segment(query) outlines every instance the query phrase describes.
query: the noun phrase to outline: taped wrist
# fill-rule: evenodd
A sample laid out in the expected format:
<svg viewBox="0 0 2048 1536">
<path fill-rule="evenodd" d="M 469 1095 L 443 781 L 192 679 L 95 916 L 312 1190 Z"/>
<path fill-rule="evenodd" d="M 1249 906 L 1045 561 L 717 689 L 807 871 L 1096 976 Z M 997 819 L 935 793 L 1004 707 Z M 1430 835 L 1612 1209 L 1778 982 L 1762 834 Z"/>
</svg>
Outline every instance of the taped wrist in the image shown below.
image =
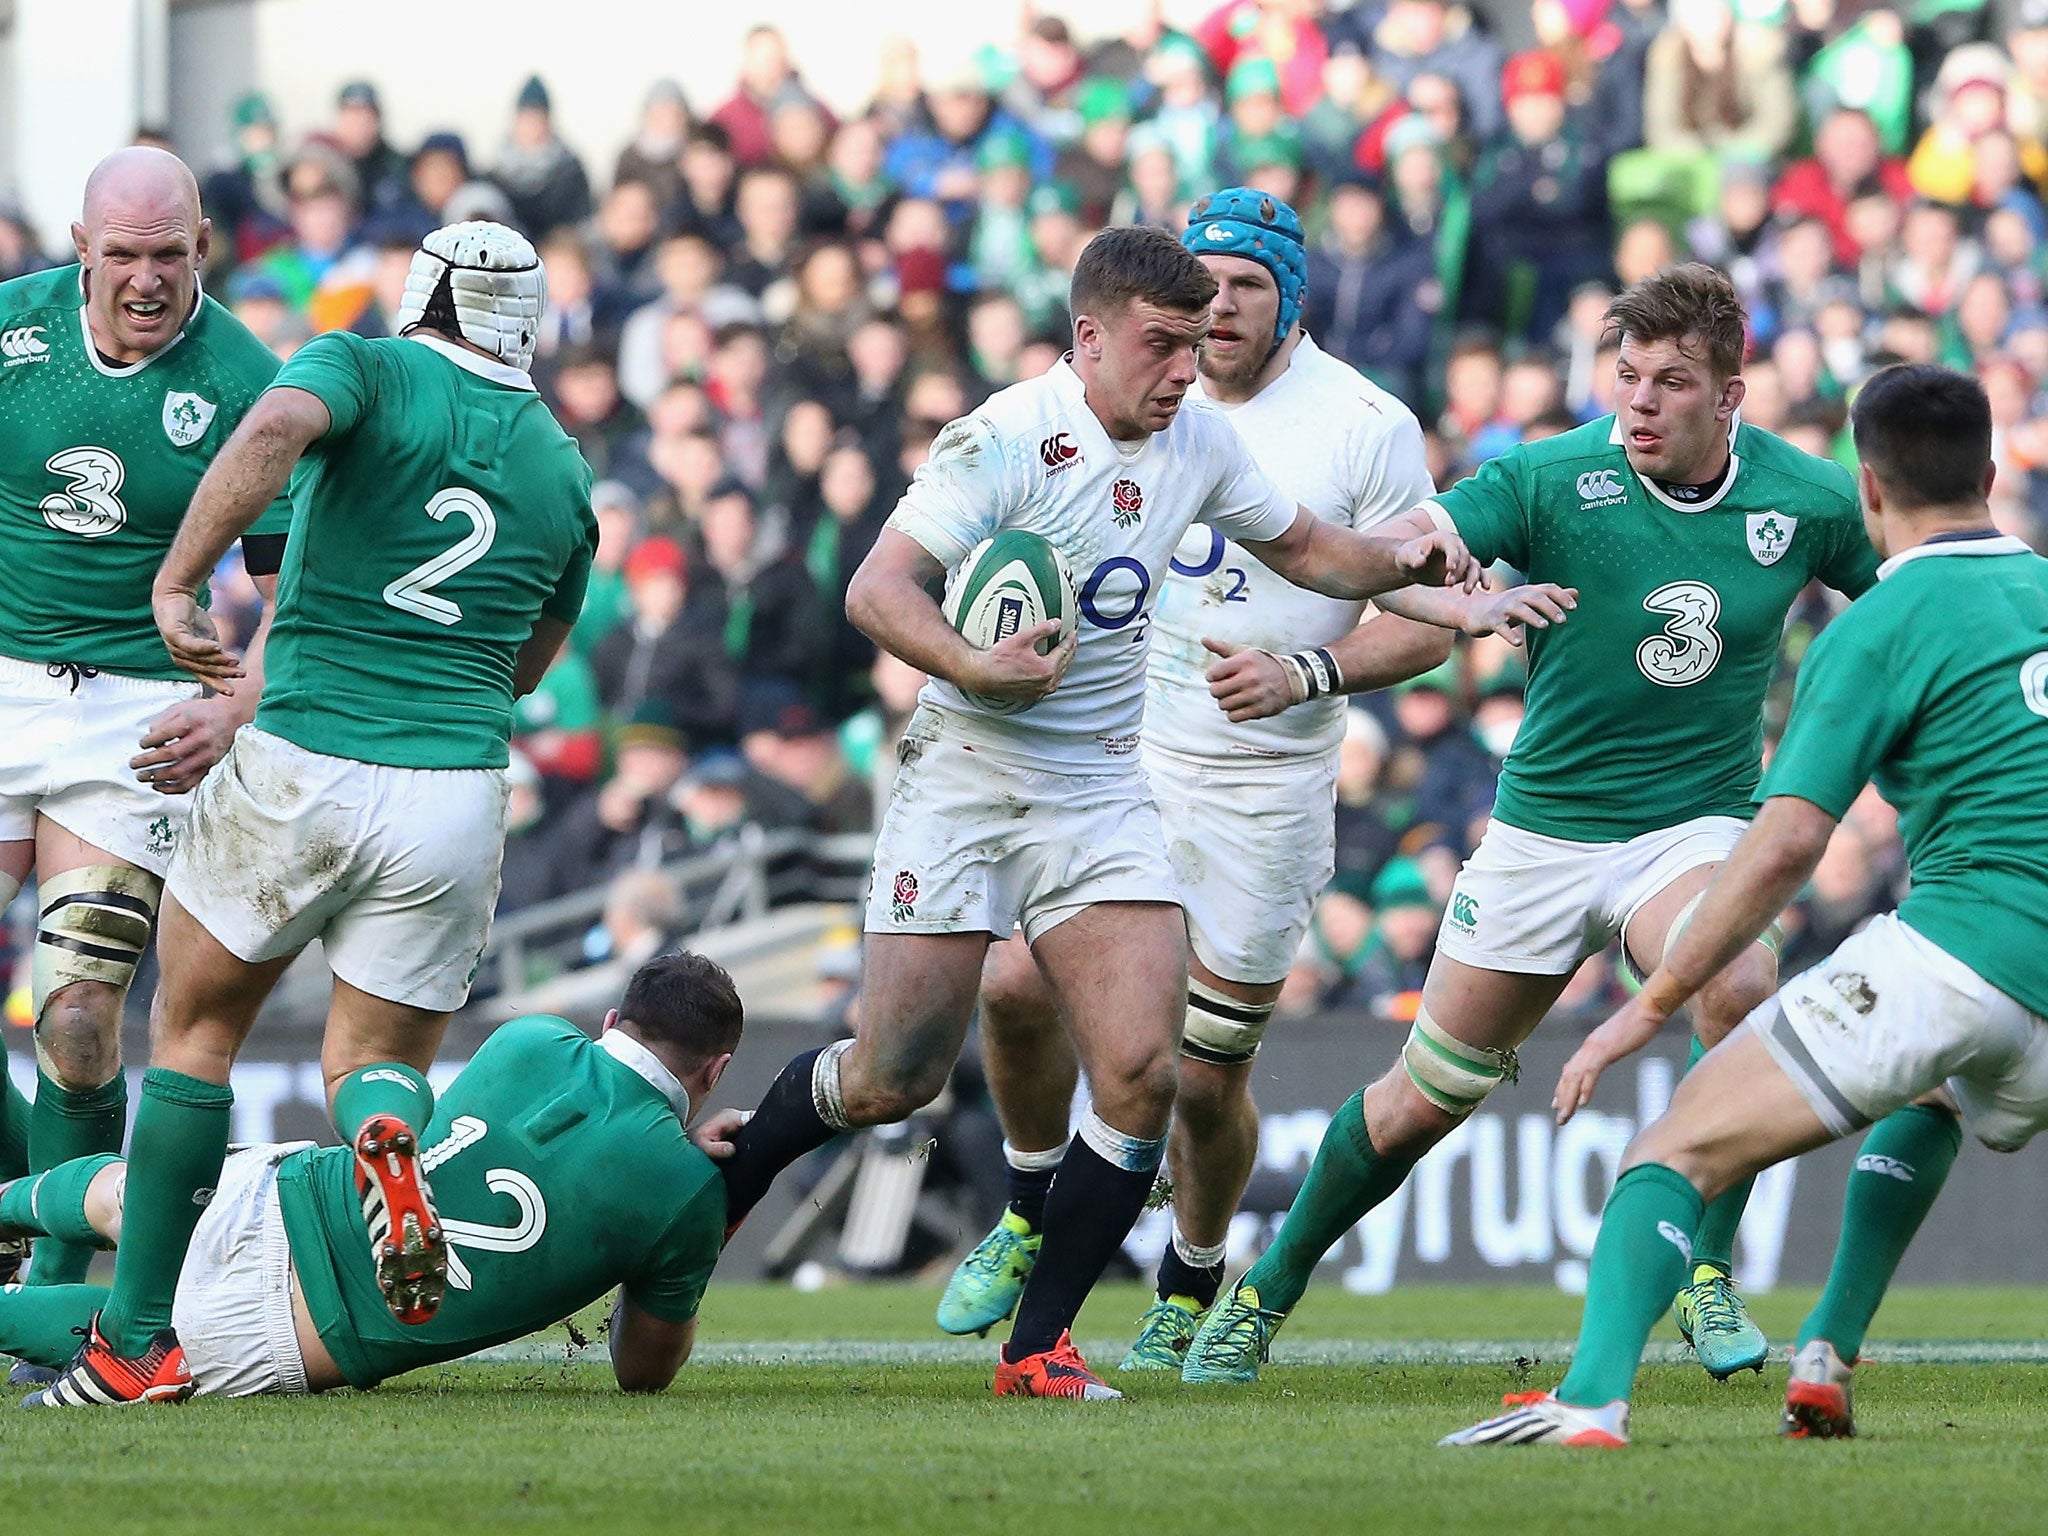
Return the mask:
<svg viewBox="0 0 2048 1536">
<path fill-rule="evenodd" d="M 1297 704 L 1343 692 L 1343 678 L 1333 653 L 1323 646 L 1288 654 L 1267 651 L 1280 665 L 1288 680 L 1293 702 Z"/>
<path fill-rule="evenodd" d="M 1476 1109 L 1503 1081 L 1514 1082 L 1520 1071 L 1515 1053 L 1470 1045 L 1451 1036 L 1424 1011 L 1420 1011 L 1403 1050 L 1404 1067 L 1416 1089 L 1446 1114 L 1461 1117 Z"/>
<path fill-rule="evenodd" d="M 1230 1065 L 1252 1060 L 1258 1049 L 1275 1008 L 1274 1003 L 1252 1004 L 1224 994 L 1191 977 L 1188 989 L 1188 1006 L 1181 1047 L 1182 1053 L 1192 1059 L 1219 1065 Z"/>
</svg>

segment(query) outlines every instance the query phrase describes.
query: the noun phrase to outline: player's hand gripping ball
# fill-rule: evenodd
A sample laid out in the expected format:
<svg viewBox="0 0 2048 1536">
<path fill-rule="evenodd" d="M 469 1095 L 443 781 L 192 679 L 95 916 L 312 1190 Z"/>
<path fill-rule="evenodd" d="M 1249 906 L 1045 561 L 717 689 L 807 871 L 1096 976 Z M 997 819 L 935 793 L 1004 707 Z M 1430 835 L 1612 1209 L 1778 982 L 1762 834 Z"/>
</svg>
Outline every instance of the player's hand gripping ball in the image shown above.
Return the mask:
<svg viewBox="0 0 2048 1536">
<path fill-rule="evenodd" d="M 969 691 L 968 696 L 983 707 L 1003 715 L 1020 712 L 1053 691 L 1075 642 L 1077 601 L 1071 572 L 1057 548 L 1038 534 L 1011 528 L 977 545 L 951 574 L 943 605 L 944 616 L 976 650 L 990 653 L 981 688 Z M 1010 659 L 997 649 L 1035 629 L 1042 631 L 1032 643 L 1021 670 L 1003 663 Z M 1058 659 L 1052 668 L 1030 661 L 1030 654 Z"/>
</svg>

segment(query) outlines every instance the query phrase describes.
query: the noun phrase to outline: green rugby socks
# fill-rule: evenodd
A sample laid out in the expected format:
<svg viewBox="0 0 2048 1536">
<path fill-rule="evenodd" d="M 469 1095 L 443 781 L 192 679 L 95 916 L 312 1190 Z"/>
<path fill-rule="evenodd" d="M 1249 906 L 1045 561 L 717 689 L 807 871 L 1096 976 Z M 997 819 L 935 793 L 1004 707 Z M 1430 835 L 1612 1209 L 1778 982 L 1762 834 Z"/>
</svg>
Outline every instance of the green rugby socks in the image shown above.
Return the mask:
<svg viewBox="0 0 2048 1536">
<path fill-rule="evenodd" d="M 1755 1175 L 1746 1175 L 1708 1204 L 1693 1238 L 1695 1263 L 1715 1265 L 1725 1277 L 1733 1273 L 1732 1250 L 1739 1226 L 1755 1182 Z M 1695 1036 L 1691 1042 L 1687 1063 L 1688 1072 L 1707 1054 L 1709 1048 Z"/>
<path fill-rule="evenodd" d="M 151 1068 L 144 1076 L 135 1127 L 113 1292 L 101 1316 L 101 1332 L 119 1352 L 140 1355 L 156 1333 L 170 1326 L 177 1281 L 195 1228 L 218 1184 L 227 1149 L 233 1095 L 229 1088 L 162 1068 Z"/>
<path fill-rule="evenodd" d="M 6 1069 L 6 1026 L 0 1023 L 0 1180 L 16 1179 L 29 1171 L 28 1150 L 32 1110 L 27 1100 L 15 1086 Z"/>
<path fill-rule="evenodd" d="M 1690 1239 L 1703 1214 L 1703 1201 L 1693 1185 L 1670 1167 L 1644 1163 L 1621 1174 L 1606 1204 L 1592 1258 L 1581 1331 L 1570 1370 L 1555 1394 L 1561 1401 L 1581 1407 L 1600 1407 L 1629 1396 L 1645 1343 L 1689 1272 L 1692 1258 Z"/>
<path fill-rule="evenodd" d="M 127 1119 L 127 1088 L 124 1074 L 117 1073 L 109 1082 L 87 1090 L 67 1089 L 38 1071 L 36 1098 L 30 1118 L 29 1166 L 32 1172 L 43 1172 L 79 1158 L 120 1152 Z M 85 1279 L 95 1248 L 51 1238 L 36 1242 L 28 1279 L 29 1284 L 76 1284 Z"/>
<path fill-rule="evenodd" d="M 1844 1362 L 1854 1362 L 1898 1265 L 1945 1182 L 1961 1145 L 1961 1127 L 1954 1114 L 1934 1106 L 1908 1105 L 1879 1122 L 1865 1138 L 1846 1186 L 1842 1229 L 1824 1293 L 1798 1332 L 1796 1348 L 1820 1337 L 1830 1343 Z"/>
<path fill-rule="evenodd" d="M 49 1369 L 62 1370 L 70 1365 L 79 1347 L 79 1333 L 106 1302 L 111 1292 L 104 1286 L 78 1284 L 18 1287 L 0 1291 L 0 1353 Z"/>
<path fill-rule="evenodd" d="M 1262 1309 L 1285 1313 L 1298 1303 L 1316 1266 L 1336 1243 L 1371 1210 L 1401 1186 L 1417 1160 L 1384 1157 L 1373 1148 L 1364 1117 L 1362 1088 L 1339 1109 L 1329 1126 L 1304 1183 L 1272 1244 L 1239 1283 L 1256 1289 Z"/>
<path fill-rule="evenodd" d="M 113 1154 L 101 1154 L 61 1164 L 40 1174 L 20 1178 L 0 1188 L 0 1232 L 54 1237 L 65 1243 L 81 1245 L 91 1249 L 108 1246 L 92 1226 L 86 1215 L 86 1195 L 94 1178 L 105 1168 L 122 1160 Z"/>
<path fill-rule="evenodd" d="M 389 1116 L 405 1122 L 419 1139 L 431 1120 L 436 1099 L 426 1077 L 408 1064 L 381 1061 L 348 1074 L 336 1088 L 333 1100 L 333 1121 L 345 1140 L 352 1144 L 365 1121 L 375 1116 Z"/>
</svg>

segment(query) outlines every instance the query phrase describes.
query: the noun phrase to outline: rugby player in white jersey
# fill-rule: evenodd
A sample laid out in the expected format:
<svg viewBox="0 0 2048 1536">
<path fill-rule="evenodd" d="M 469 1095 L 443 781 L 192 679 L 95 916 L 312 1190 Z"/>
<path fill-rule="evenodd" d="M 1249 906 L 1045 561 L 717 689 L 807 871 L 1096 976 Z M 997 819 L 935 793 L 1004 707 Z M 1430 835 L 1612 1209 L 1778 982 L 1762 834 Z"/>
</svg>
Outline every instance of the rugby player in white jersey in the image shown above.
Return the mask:
<svg viewBox="0 0 2048 1536">
<path fill-rule="evenodd" d="M 1195 520 L 1217 527 L 1283 576 L 1336 597 L 1358 600 L 1415 582 L 1463 584 L 1477 576 L 1461 541 L 1439 529 L 1401 544 L 1324 522 L 1272 488 L 1225 417 L 1204 402 L 1186 403 L 1216 284 L 1197 258 L 1157 228 L 1115 228 L 1094 237 L 1075 268 L 1073 352 L 1043 377 L 1008 388 L 944 432 L 848 590 L 848 616 L 879 644 L 932 676 L 898 752 L 903 762 L 878 839 L 866 921 L 865 980 L 858 1038 L 798 1056 L 775 1081 L 726 1162 L 730 1219 L 741 1220 L 784 1166 L 849 1129 L 903 1119 L 941 1091 L 969 1026 L 987 946 L 1021 926 L 1078 1041 L 1094 1103 L 1061 1167 L 1045 1212 L 1044 1239 L 994 1382 L 998 1395 L 1114 1399 L 1072 1348 L 1067 1326 L 1141 1208 L 1163 1155 L 1186 1003 L 1186 929 L 1157 811 L 1137 756 L 1153 605 L 1183 534 Z M 1006 527 L 1030 529 L 1057 546 L 1078 580 L 1079 626 L 1068 645 L 1041 656 L 1058 625 L 1039 624 L 980 652 L 947 623 L 928 588 L 981 540 Z M 1004 714 L 974 702 L 975 695 L 1035 706 Z"/>
<path fill-rule="evenodd" d="M 1222 1281 L 1226 1234 L 1257 1157 L 1258 1119 L 1251 1092 L 1251 1064 L 1320 892 L 1334 873 L 1334 789 L 1346 694 L 1376 690 L 1429 670 L 1449 655 L 1452 624 L 1477 632 L 1562 619 L 1574 595 L 1556 587 L 1472 594 L 1418 588 L 1382 595 L 1370 619 L 1366 603 L 1328 598 L 1283 581 L 1212 527 L 1185 536 L 1162 594 L 1149 670 L 1143 761 L 1157 799 L 1188 922 L 1193 959 L 1169 1161 L 1175 1218 L 1153 1305 L 1121 1368 L 1180 1370 L 1186 1349 Z M 1226 415 L 1276 485 L 1326 522 L 1365 531 L 1433 496 L 1420 425 L 1405 405 L 1317 347 L 1299 325 L 1307 288 L 1304 232 L 1294 209 L 1256 190 L 1232 187 L 1197 202 L 1182 240 L 1218 282 L 1194 393 Z M 958 1267 L 938 1310 L 939 1326 L 952 1333 L 984 1332 L 1013 1311 L 1036 1256 L 1047 1189 L 1066 1149 L 1077 1069 L 1051 996 L 1026 945 L 1013 939 L 991 949 L 982 987 L 982 1061 L 1005 1128 L 1010 1200 L 1001 1222 Z"/>
</svg>

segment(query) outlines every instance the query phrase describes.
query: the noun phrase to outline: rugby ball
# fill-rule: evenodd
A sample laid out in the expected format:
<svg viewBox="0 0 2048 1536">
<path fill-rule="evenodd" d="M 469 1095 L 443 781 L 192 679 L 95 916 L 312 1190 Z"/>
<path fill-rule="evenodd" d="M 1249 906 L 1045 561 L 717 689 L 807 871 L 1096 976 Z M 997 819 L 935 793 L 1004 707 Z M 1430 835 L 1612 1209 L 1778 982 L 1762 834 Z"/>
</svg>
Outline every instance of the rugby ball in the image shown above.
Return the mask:
<svg viewBox="0 0 2048 1536">
<path fill-rule="evenodd" d="M 977 649 L 989 649 L 1009 636 L 1051 619 L 1060 623 L 1060 632 L 1038 646 L 1043 655 L 1066 641 L 1075 628 L 1077 603 L 1072 576 L 1060 551 L 1042 536 L 1022 529 L 1007 529 L 978 544 L 950 575 L 943 606 L 944 617 Z M 995 713 L 1017 713 L 1030 705 L 969 694 L 974 703 Z"/>
</svg>

